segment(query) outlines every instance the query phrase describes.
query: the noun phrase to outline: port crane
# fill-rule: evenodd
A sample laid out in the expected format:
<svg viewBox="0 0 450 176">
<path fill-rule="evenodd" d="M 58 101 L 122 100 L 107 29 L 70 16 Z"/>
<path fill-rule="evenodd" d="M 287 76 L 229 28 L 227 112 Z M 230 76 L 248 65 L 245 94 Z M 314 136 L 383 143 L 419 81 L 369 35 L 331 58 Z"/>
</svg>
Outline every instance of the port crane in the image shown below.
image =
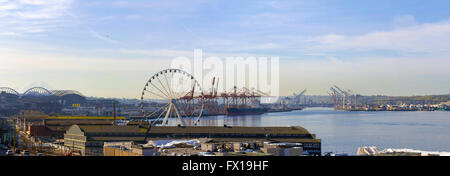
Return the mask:
<svg viewBox="0 0 450 176">
<path fill-rule="evenodd" d="M 340 109 L 338 108 L 346 109 L 350 109 L 354 107 L 356 108 L 357 97 L 358 95 L 354 92 L 349 89 L 346 91 L 335 85 L 330 88 L 330 90 L 329 95 L 333 97 L 334 99 L 335 109 Z M 342 103 L 342 107 L 341 105 L 340 103 Z"/>
<path fill-rule="evenodd" d="M 351 95 L 349 96 L 354 97 L 353 104 L 350 105 L 355 107 L 353 108 L 357 108 L 357 97 L 358 95 L 354 92 L 352 90 L 348 89 L 347 92 Z"/>
<path fill-rule="evenodd" d="M 301 101 L 301 97 L 305 94 L 307 90 L 305 89 L 300 93 L 298 95 L 294 93 L 293 96 L 294 94 L 294 104 L 298 104 L 297 105 L 302 104 L 300 103 Z"/>
<path fill-rule="evenodd" d="M 345 109 L 346 103 L 346 98 L 348 93 L 339 88 L 338 86 L 334 85 L 335 88 L 339 91 L 342 96 L 342 108 Z"/>
<path fill-rule="evenodd" d="M 280 105 L 300 105 L 301 103 L 301 97 L 306 93 L 306 89 L 303 90 L 303 91 L 298 94 L 294 93 L 292 94 L 294 95 L 290 96 L 280 97 L 279 102 L 280 100 Z"/>
<path fill-rule="evenodd" d="M 340 94 L 337 90 L 332 87 L 330 88 L 331 92 L 332 97 L 333 95 L 334 101 L 334 109 L 338 109 L 338 101 Z"/>
</svg>

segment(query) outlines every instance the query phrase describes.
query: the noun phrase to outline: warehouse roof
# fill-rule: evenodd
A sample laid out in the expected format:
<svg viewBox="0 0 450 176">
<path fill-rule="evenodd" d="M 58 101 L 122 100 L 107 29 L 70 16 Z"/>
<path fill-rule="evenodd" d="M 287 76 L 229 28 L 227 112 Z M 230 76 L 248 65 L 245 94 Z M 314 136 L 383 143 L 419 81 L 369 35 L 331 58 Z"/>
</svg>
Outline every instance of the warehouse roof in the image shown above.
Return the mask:
<svg viewBox="0 0 450 176">
<path fill-rule="evenodd" d="M 114 118 L 115 117 L 105 116 L 53 116 L 41 114 L 42 115 L 23 115 L 19 116 L 20 119 L 35 120 L 42 120 L 46 119 L 51 120 L 113 120 Z M 126 117 L 122 116 L 117 116 L 116 119 L 119 120 L 126 120 Z"/>
<path fill-rule="evenodd" d="M 167 126 L 156 126 L 151 128 L 150 133 L 158 134 L 159 133 L 183 133 L 187 134 L 191 133 L 200 134 L 204 133 L 235 134 L 311 134 L 304 128 L 299 126 L 287 127 L 230 127 L 208 126 L 191 126 L 187 127 Z M 101 125 L 77 125 L 83 132 L 88 133 L 145 133 L 147 129 L 137 126 L 123 126 Z"/>
<path fill-rule="evenodd" d="M 231 127 L 209 126 L 186 127 L 167 126 L 165 127 L 160 126 L 152 127 L 150 134 L 151 133 L 227 133 L 250 134 L 311 134 L 304 128 L 299 126 L 287 127 Z"/>
<path fill-rule="evenodd" d="M 44 121 L 47 125 L 56 126 L 70 126 L 75 124 L 80 125 L 109 125 L 113 124 L 114 120 L 108 119 L 66 119 L 48 119 Z M 126 124 L 128 125 L 138 125 L 142 123 L 143 124 L 148 125 L 148 122 L 137 122 L 131 121 Z"/>
<path fill-rule="evenodd" d="M 77 126 L 79 125 L 73 125 L 71 128 L 77 127 L 81 129 L 84 133 L 145 133 L 146 131 L 147 130 L 143 128 L 139 128 L 138 126 L 123 126 L 103 125 L 83 125 Z"/>
<path fill-rule="evenodd" d="M 98 141 L 145 141 L 145 137 L 89 137 L 89 140 Z"/>
<path fill-rule="evenodd" d="M 310 134 L 305 128 L 297 126 L 291 127 L 232 127 L 192 126 L 188 127 L 166 126 L 156 126 L 151 128 L 149 133 L 158 135 L 163 134 L 163 136 L 156 137 L 161 140 L 165 138 L 173 138 L 173 135 L 182 135 L 184 139 L 193 138 L 198 138 L 198 134 L 203 134 L 210 137 L 215 141 L 226 141 L 230 142 L 232 141 L 237 142 L 242 141 L 242 142 L 255 140 L 259 140 L 277 142 L 320 142 L 320 139 L 315 138 L 315 134 Z M 136 126 L 123 126 L 101 125 L 72 125 L 67 131 L 65 135 L 83 135 L 79 133 L 84 133 L 84 136 L 88 137 L 88 140 L 95 141 L 143 141 L 145 138 L 147 129 Z M 259 135 L 263 134 L 276 135 L 283 135 L 282 137 L 268 138 L 252 137 L 253 134 Z M 243 136 L 240 138 L 233 137 L 229 138 L 220 134 L 236 134 L 240 137 L 240 134 L 250 134 L 250 136 Z M 302 138 L 296 135 L 307 135 Z M 219 137 L 213 135 L 218 133 Z M 290 138 L 289 135 L 295 135 Z M 193 133 L 193 137 L 189 135 Z M 169 136 L 164 136 L 165 133 Z"/>
</svg>

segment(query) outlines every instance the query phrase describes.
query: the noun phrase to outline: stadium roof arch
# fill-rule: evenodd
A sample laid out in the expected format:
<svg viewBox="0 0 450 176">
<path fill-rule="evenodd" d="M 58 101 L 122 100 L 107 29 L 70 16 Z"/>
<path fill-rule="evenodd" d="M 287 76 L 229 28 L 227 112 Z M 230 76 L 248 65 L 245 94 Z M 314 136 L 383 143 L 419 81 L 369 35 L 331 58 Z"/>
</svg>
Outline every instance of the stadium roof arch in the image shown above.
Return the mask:
<svg viewBox="0 0 450 176">
<path fill-rule="evenodd" d="M 30 96 L 34 97 L 51 96 L 53 95 L 53 93 L 47 89 L 46 89 L 42 87 L 33 87 L 29 89 L 24 92 L 22 96 L 26 97 Z"/>
<path fill-rule="evenodd" d="M 73 90 L 53 90 L 51 91 L 54 96 L 62 97 L 68 95 L 77 95 L 82 97 L 86 97 L 84 95 L 77 91 Z"/>
<path fill-rule="evenodd" d="M 19 92 L 18 92 L 15 90 L 11 88 L 7 87 L 0 87 L 0 93 L 4 93 L 2 92 L 9 94 L 20 96 Z"/>
</svg>

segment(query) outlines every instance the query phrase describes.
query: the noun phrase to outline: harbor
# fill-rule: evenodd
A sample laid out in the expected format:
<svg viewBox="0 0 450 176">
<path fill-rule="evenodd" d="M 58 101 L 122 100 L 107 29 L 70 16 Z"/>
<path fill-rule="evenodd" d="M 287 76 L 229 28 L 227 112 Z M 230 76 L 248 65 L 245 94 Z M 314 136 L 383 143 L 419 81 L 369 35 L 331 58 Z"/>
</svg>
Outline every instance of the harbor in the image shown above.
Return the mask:
<svg viewBox="0 0 450 176">
<path fill-rule="evenodd" d="M 11 171 L 18 166 L 32 174 L 48 173 L 48 169 L 63 169 L 78 175 L 85 175 L 89 172 L 139 174 L 162 173 L 166 175 L 260 175 L 301 174 L 303 170 L 336 173 L 359 169 L 383 172 L 391 165 L 404 176 L 406 170 L 437 170 L 445 167 L 450 151 L 450 25 L 450 0 L 343 1 L 325 0 L 310 1 L 282 0 L 235 1 L 137 0 L 91 1 L 69 0 L 0 0 L 0 160 L 5 171 Z"/>
<path fill-rule="evenodd" d="M 12 147 L 16 153 L 21 150 L 23 155 L 65 155 L 100 156 L 109 155 L 116 150 L 113 146 L 118 147 L 120 155 L 170 156 L 182 153 L 186 156 L 197 155 L 209 155 L 222 156 L 229 155 L 250 156 L 254 155 L 271 156 L 316 156 L 336 154 L 343 155 L 355 155 L 361 146 L 376 146 L 394 148 L 411 148 L 425 150 L 450 151 L 447 133 L 450 125 L 445 119 L 448 115 L 448 95 L 439 96 L 437 101 L 414 100 L 414 104 L 406 105 L 404 101 L 409 101 L 410 97 L 391 98 L 375 104 L 373 98 L 356 94 L 349 90 L 345 91 L 337 86 L 332 87 L 329 96 L 307 96 L 306 89 L 291 96 L 279 96 L 275 102 L 263 103 L 262 99 L 270 97 L 265 93 L 256 89 L 240 88 L 234 87 L 228 91 L 218 92 L 218 80 L 214 76 L 210 89 L 203 90 L 192 75 L 180 69 L 166 69 L 156 73 L 146 82 L 141 94 L 140 100 L 107 99 L 88 97 L 77 91 L 61 90 L 49 90 L 43 87 L 33 87 L 21 93 L 6 87 L 1 87 L 2 133 L 2 148 Z M 154 144 L 169 141 L 179 144 L 169 149 Z M 121 149 L 132 151 L 133 145 L 137 152 L 125 154 Z M 426 131 L 436 131 L 430 134 L 419 132 L 421 128 Z M 187 140 L 201 141 L 194 144 L 183 142 Z M 176 81 L 179 85 L 170 85 Z M 431 134 L 440 136 L 426 136 Z"/>
<path fill-rule="evenodd" d="M 162 140 L 198 140 L 202 139 L 201 148 L 212 155 L 232 155 L 249 156 L 256 155 L 279 156 L 318 156 L 322 154 L 320 138 L 299 125 L 286 127 L 274 126 L 255 127 L 251 126 L 232 126 L 225 124 L 221 126 L 200 124 L 205 117 L 211 117 L 223 114 L 228 117 L 233 117 L 245 115 L 261 115 L 272 112 L 286 112 L 303 109 L 298 102 L 293 105 L 282 105 L 280 109 L 272 110 L 277 106 L 261 104 L 261 99 L 265 94 L 255 89 L 239 88 L 235 87 L 230 91 L 218 94 L 214 77 L 210 91 L 204 91 L 192 75 L 180 69 L 166 69 L 157 73 L 148 80 L 143 89 L 139 103 L 127 104 L 114 99 L 108 99 L 88 98 L 78 91 L 60 90 L 50 90 L 43 87 L 34 87 L 27 89 L 24 93 L 20 93 L 11 88 L 1 87 L 1 95 L 2 101 L 1 112 L 6 116 L 3 121 L 7 128 L 12 130 L 5 132 L 7 137 L 2 140 L 2 148 L 7 148 L 6 155 L 38 156 L 42 155 L 49 156 L 58 155 L 71 156 L 75 155 L 88 156 L 103 156 L 111 154 L 108 147 L 110 143 L 126 143 L 126 146 L 119 145 L 120 149 L 124 148 L 131 149 L 128 144 L 138 147 L 140 152 L 126 155 L 159 156 L 167 155 L 165 149 L 152 144 Z M 199 153 L 189 153 L 190 148 L 198 146 L 184 144 L 180 147 L 188 157 Z"/>
<path fill-rule="evenodd" d="M 380 148 L 406 148 L 429 151 L 439 151 L 441 152 L 450 151 L 450 138 L 446 134 L 450 133 L 449 129 L 450 125 L 447 120 L 448 112 L 442 111 L 428 111 L 418 112 L 398 111 L 394 112 L 382 111 L 369 111 L 365 112 L 351 111 L 336 111 L 331 108 L 307 108 L 300 111 L 269 113 L 262 115 L 228 116 L 223 115 L 219 116 L 211 116 L 203 117 L 198 126 L 213 126 L 222 127 L 227 126 L 234 127 L 239 126 L 256 127 L 271 126 L 288 127 L 294 125 L 300 125 L 320 137 L 322 156 L 330 152 L 338 154 L 356 155 L 359 147 L 368 146 L 377 146 Z M 92 124 L 112 124 L 112 120 L 90 120 Z M 83 125 L 83 121 L 72 120 L 72 122 L 67 121 L 67 129 L 73 124 L 78 123 Z M 194 123 L 195 119 L 186 118 L 185 121 L 188 125 Z M 172 126 L 176 125 L 176 121 L 170 120 L 168 125 Z M 51 125 L 57 123 L 47 119 L 47 125 Z M 46 141 L 50 143 L 57 143 L 57 141 Z M 63 155 L 66 153 L 62 152 L 58 154 Z M 40 119 L 37 123 L 43 123 Z M 64 130 L 59 133 L 65 133 Z"/>
</svg>

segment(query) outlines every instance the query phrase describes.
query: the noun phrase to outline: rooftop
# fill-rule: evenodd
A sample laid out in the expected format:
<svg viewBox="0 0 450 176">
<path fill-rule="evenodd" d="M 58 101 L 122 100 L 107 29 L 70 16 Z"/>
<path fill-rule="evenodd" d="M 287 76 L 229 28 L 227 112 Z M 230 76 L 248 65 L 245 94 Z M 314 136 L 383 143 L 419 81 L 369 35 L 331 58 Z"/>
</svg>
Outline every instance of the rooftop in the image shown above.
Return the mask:
<svg viewBox="0 0 450 176">
<path fill-rule="evenodd" d="M 156 126 L 152 127 L 149 133 L 194 133 L 199 134 L 203 133 L 236 134 L 236 133 L 241 134 L 311 134 L 304 128 L 299 126 L 287 127 L 231 127 L 209 126 L 191 126 L 187 127 L 167 126 Z M 88 133 L 145 133 L 147 130 L 138 126 L 123 126 L 101 125 L 80 125 L 79 127 L 83 132 Z"/>
<path fill-rule="evenodd" d="M 291 142 L 295 143 L 302 142 L 321 142 L 321 140 L 316 138 L 314 134 L 310 134 L 306 129 L 298 126 L 288 127 L 231 127 L 209 126 L 191 126 L 187 127 L 167 126 L 155 126 L 157 127 L 152 127 L 149 133 L 149 139 L 157 138 L 159 140 L 178 138 L 189 139 L 194 138 L 198 138 L 202 136 L 206 136 L 213 139 L 214 142 L 240 142 L 259 141 L 282 142 Z M 136 125 L 134 126 L 123 126 L 101 125 L 73 125 L 67 130 L 66 134 L 74 134 L 79 136 L 81 131 L 89 140 L 98 141 L 144 141 L 146 135 L 147 129 Z M 268 133 L 271 137 L 267 138 L 263 137 Z M 152 136 L 153 133 L 157 136 Z M 219 135 L 221 134 L 228 134 L 226 135 Z"/>
<path fill-rule="evenodd" d="M 73 125 L 71 128 L 77 127 L 81 129 L 84 133 L 145 133 L 146 131 L 146 129 L 142 128 L 137 127 L 139 126 L 122 126 L 104 125 Z"/>
</svg>

